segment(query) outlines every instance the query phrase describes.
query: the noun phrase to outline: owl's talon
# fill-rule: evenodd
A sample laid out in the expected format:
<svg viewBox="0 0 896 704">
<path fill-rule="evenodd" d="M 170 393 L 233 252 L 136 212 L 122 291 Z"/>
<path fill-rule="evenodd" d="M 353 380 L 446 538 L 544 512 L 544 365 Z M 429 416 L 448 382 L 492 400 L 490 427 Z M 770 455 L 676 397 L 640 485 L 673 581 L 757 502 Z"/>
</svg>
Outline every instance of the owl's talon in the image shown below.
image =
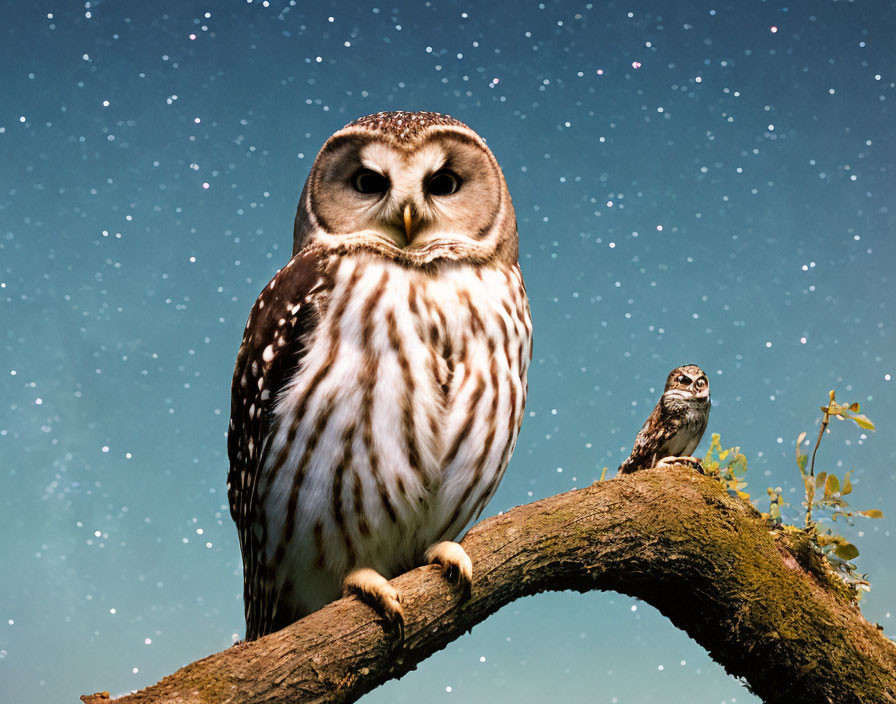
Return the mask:
<svg viewBox="0 0 896 704">
<path fill-rule="evenodd" d="M 429 564 L 440 564 L 443 568 L 446 578 L 454 585 L 462 590 L 465 594 L 469 592 L 472 582 L 472 561 L 462 547 L 457 543 L 449 541 L 443 541 L 428 548 L 424 556 Z"/>
<path fill-rule="evenodd" d="M 390 585 L 384 577 L 374 570 L 369 568 L 359 568 L 348 574 L 343 581 L 343 595 L 356 595 L 385 618 L 388 624 L 397 630 L 399 640 L 404 641 L 404 613 L 401 605 L 402 599 L 400 592 Z"/>
<path fill-rule="evenodd" d="M 678 465 L 684 465 L 703 473 L 702 463 L 700 459 L 690 456 L 683 456 L 679 457 L 675 456 L 668 456 L 659 461 L 656 466 L 658 468 L 666 468 Z"/>
</svg>

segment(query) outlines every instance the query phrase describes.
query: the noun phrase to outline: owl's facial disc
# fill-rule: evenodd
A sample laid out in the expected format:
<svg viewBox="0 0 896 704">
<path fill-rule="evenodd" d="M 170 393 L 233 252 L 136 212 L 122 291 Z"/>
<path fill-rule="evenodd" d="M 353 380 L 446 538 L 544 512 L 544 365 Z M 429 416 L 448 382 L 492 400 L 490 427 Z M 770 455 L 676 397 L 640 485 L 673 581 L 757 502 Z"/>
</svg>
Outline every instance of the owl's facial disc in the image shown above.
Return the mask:
<svg viewBox="0 0 896 704">
<path fill-rule="evenodd" d="M 664 392 L 664 396 L 669 399 L 694 400 L 705 400 L 709 398 L 709 387 L 708 380 L 704 372 L 698 367 L 694 365 L 677 368 L 670 373 Z"/>
<path fill-rule="evenodd" d="M 463 134 L 445 130 L 436 132 L 419 142 L 408 145 L 374 139 L 366 135 L 351 134 L 333 141 L 319 158 L 320 164 L 311 187 L 312 209 L 322 230 L 329 236 L 347 243 L 366 242 L 374 246 L 399 248 L 408 257 L 429 259 L 440 250 L 494 251 L 494 225 L 503 206 L 503 183 L 497 165 L 482 145 Z"/>
</svg>

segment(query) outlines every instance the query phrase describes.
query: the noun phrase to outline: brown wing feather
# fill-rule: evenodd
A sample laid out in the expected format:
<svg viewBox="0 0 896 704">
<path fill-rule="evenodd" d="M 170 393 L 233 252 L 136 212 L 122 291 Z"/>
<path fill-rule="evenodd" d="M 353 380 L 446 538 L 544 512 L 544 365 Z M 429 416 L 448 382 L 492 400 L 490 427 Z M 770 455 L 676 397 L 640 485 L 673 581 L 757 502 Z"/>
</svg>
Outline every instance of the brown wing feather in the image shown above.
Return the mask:
<svg viewBox="0 0 896 704">
<path fill-rule="evenodd" d="M 677 419 L 663 416 L 662 399 L 653 410 L 636 437 L 631 454 L 619 467 L 619 473 L 630 473 L 638 470 L 655 466 L 656 461 L 663 458 L 657 456 L 660 450 L 679 430 L 680 423 Z"/>
<path fill-rule="evenodd" d="M 258 513 L 262 508 L 255 500 L 259 473 L 263 463 L 266 440 L 269 434 L 271 413 L 278 394 L 300 362 L 304 353 L 303 339 L 315 323 L 313 298 L 320 279 L 317 256 L 301 251 L 276 275 L 260 294 L 249 316 L 236 362 L 231 389 L 231 417 L 228 435 L 228 453 L 230 461 L 228 492 L 231 515 L 237 526 L 244 568 L 244 599 L 248 640 L 256 638 L 261 625 L 272 618 L 269 588 L 259 556 L 259 548 L 264 542 L 263 525 Z"/>
</svg>

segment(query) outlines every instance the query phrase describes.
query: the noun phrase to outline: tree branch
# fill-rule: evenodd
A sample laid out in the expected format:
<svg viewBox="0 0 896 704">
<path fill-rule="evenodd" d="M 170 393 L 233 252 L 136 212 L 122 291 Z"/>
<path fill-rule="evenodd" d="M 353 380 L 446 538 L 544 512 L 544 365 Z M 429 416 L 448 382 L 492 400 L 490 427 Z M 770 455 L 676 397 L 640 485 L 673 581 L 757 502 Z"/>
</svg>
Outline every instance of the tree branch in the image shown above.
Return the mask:
<svg viewBox="0 0 896 704">
<path fill-rule="evenodd" d="M 475 565 L 471 595 L 462 601 L 435 566 L 420 567 L 391 581 L 402 594 L 406 618 L 405 641 L 399 645 L 368 607 L 354 598 L 339 600 L 283 630 L 254 642 L 241 644 L 191 664 L 153 686 L 115 700 L 116 704 L 140 704 L 352 702 L 384 681 L 400 676 L 514 599 L 548 590 L 614 590 L 649 602 L 703 646 L 731 674 L 743 678 L 765 702 L 896 704 L 896 646 L 850 602 L 846 588 L 799 533 L 769 532 L 759 514 L 745 502 L 730 497 L 715 481 L 685 468 L 642 471 L 530 504 L 483 521 L 471 529 L 462 543 Z M 85 702 L 109 701 L 95 694 Z"/>
</svg>

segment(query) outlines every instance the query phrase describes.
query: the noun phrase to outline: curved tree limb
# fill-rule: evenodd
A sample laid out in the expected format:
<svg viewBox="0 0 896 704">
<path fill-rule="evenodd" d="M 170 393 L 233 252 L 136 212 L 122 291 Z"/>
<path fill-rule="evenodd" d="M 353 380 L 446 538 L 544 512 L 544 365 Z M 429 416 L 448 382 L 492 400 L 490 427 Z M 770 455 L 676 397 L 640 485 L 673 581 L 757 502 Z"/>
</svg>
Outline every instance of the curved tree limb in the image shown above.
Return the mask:
<svg viewBox="0 0 896 704">
<path fill-rule="evenodd" d="M 648 601 L 703 646 L 730 674 L 745 678 L 751 689 L 767 703 L 896 703 L 896 646 L 850 602 L 845 587 L 799 534 L 769 533 L 758 513 L 745 502 L 729 497 L 717 482 L 683 467 L 643 471 L 519 507 L 472 527 L 462 544 L 474 563 L 474 580 L 469 598 L 461 601 L 435 566 L 420 567 L 391 581 L 402 594 L 407 634 L 401 645 L 383 627 L 372 610 L 354 598 L 339 600 L 283 630 L 254 642 L 242 644 L 190 664 L 153 686 L 115 700 L 116 704 L 142 704 L 351 702 L 387 680 L 399 677 L 509 602 L 544 590 L 613 590 Z"/>
</svg>

